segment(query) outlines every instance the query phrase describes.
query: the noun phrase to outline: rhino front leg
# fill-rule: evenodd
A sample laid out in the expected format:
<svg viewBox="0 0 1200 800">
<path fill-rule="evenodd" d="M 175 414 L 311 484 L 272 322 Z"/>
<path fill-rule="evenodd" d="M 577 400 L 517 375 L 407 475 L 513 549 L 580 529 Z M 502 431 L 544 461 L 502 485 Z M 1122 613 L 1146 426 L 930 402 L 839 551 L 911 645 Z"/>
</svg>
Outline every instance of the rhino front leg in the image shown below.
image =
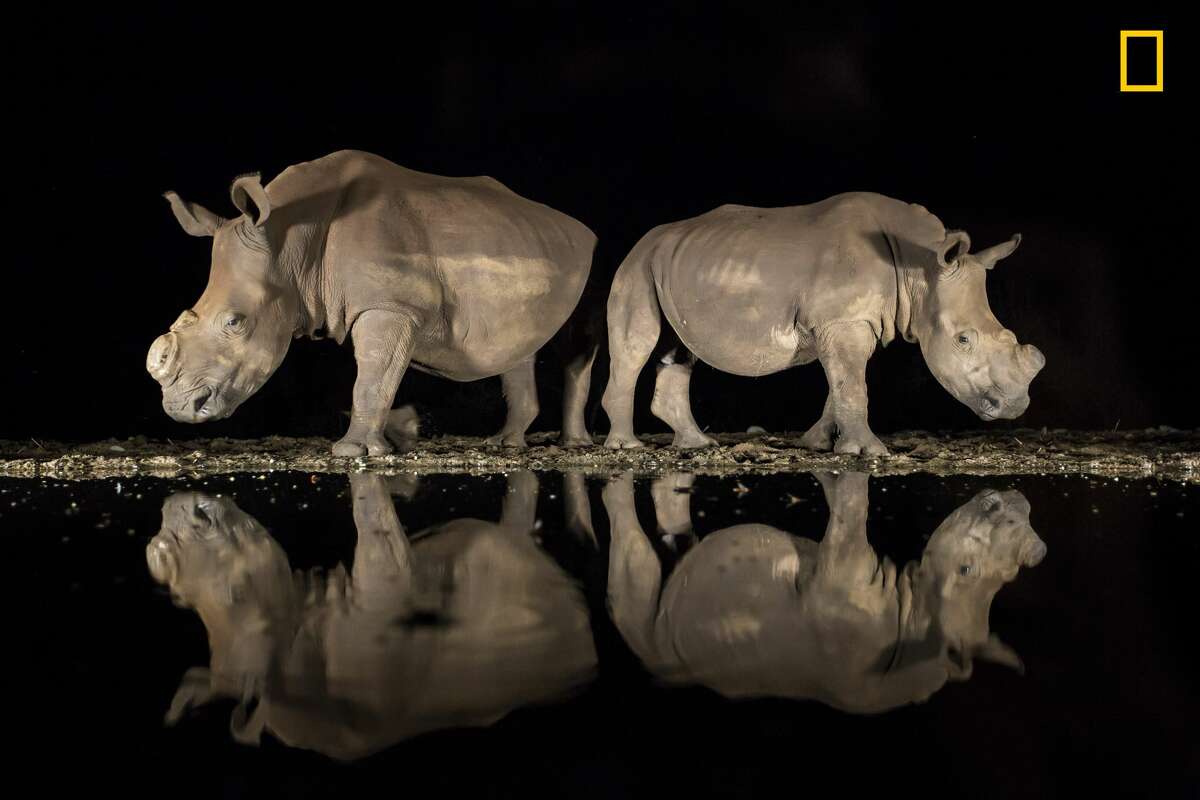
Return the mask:
<svg viewBox="0 0 1200 800">
<path fill-rule="evenodd" d="M 872 455 L 888 455 L 887 449 L 871 431 L 867 421 L 867 390 L 865 377 L 866 365 L 874 349 L 876 340 L 873 328 L 865 322 L 831 324 L 817 333 L 818 357 L 825 371 L 829 388 L 829 393 L 822 417 L 803 437 L 802 441 L 806 446 L 827 451 L 832 446 L 836 453 Z"/>
<path fill-rule="evenodd" d="M 651 406 L 652 413 L 671 427 L 674 432 L 672 447 L 687 449 L 715 446 L 717 441 L 701 432 L 693 416 L 690 405 L 690 380 L 695 360 L 694 354 L 687 352 L 683 360 L 675 360 L 676 350 L 672 350 L 663 357 L 657 368 L 656 384 Z"/>
<path fill-rule="evenodd" d="M 531 532 L 535 529 L 539 489 L 539 481 L 536 474 L 530 470 L 516 470 L 508 474 L 505 497 L 503 501 L 500 525 L 525 533 Z"/>
<path fill-rule="evenodd" d="M 486 444 L 522 448 L 526 446 L 524 433 L 539 413 L 535 376 L 535 355 L 531 356 L 501 376 L 503 392 L 507 406 L 507 414 L 505 423 L 501 431 L 486 439 Z"/>
<path fill-rule="evenodd" d="M 385 439 L 384 431 L 395 395 L 411 357 L 417 326 L 416 316 L 397 311 L 367 310 L 356 319 L 351 332 L 357 368 L 349 430 L 344 437 L 333 445 L 333 455 L 352 457 L 391 453 L 394 447 Z"/>
<path fill-rule="evenodd" d="M 401 609 L 411 590 L 413 556 L 411 547 L 392 501 L 389 479 L 375 473 L 353 473 L 349 477 L 352 500 L 352 510 L 357 536 L 351 579 L 354 603 L 361 608 L 384 611 Z"/>
</svg>

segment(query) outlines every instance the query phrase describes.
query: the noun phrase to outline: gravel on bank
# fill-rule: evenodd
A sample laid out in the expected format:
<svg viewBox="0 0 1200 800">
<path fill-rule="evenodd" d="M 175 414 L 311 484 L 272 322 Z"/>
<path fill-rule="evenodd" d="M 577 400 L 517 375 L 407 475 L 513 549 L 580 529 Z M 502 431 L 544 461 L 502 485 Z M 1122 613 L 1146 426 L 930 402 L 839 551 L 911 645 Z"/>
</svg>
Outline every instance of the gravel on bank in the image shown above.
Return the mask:
<svg viewBox="0 0 1200 800">
<path fill-rule="evenodd" d="M 329 439 L 276 437 L 248 440 L 217 438 L 175 442 L 137 437 L 79 445 L 35 440 L 0 441 L 0 477 L 82 479 L 143 475 L 168 477 L 285 470 L 330 473 L 370 470 L 388 473 L 492 473 L 518 469 L 577 471 L 602 475 L 629 469 L 640 475 L 682 471 L 713 475 L 853 469 L 882 474 L 1079 474 L 1138 477 L 1153 476 L 1200 483 L 1200 430 L 1180 430 L 1163 427 L 1127 432 L 1094 432 L 1057 429 L 960 432 L 908 431 L 881 437 L 892 453 L 886 457 L 864 457 L 813 452 L 799 447 L 799 434 L 718 434 L 719 447 L 696 450 L 670 448 L 671 434 L 643 436 L 648 446 L 639 449 L 561 448 L 554 443 L 554 433 L 532 433 L 526 450 L 486 445 L 481 438 L 449 436 L 407 441 L 402 451 L 386 456 L 363 458 L 334 458 Z"/>
</svg>

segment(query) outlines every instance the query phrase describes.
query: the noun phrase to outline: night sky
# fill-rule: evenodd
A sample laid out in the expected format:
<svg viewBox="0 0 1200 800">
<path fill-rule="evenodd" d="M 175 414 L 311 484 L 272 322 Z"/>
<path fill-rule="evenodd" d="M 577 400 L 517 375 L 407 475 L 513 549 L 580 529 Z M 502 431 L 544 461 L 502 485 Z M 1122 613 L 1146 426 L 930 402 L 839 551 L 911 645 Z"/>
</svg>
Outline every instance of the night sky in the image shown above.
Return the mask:
<svg viewBox="0 0 1200 800">
<path fill-rule="evenodd" d="M 228 216 L 230 181 L 256 170 L 268 181 L 286 166 L 345 148 L 369 150 L 413 169 L 448 175 L 487 175 L 582 220 L 601 238 L 594 275 L 605 284 L 636 240 L 652 227 L 732 203 L 773 206 L 809 203 L 843 191 L 868 190 L 923 204 L 982 248 L 1022 232 L 1021 249 L 989 275 L 989 298 L 998 318 L 1048 357 L 1024 418 L 992 426 L 1096 428 L 1200 425 L 1200 406 L 1192 392 L 1200 278 L 1192 234 L 1195 203 L 1189 196 L 1193 138 L 1188 33 L 1140 3 L 1127 15 L 1051 13 L 1037 6 L 962 4 L 954 15 L 839 5 L 744 3 L 670 5 L 652 13 L 499 3 L 485 11 L 446 3 L 438 17 L 397 4 L 387 13 L 338 5 L 318 16 L 282 20 L 234 6 L 193 7 L 177 15 L 49 15 L 9 20 L 8 112 L 10 196 L 4 313 L 8 325 L 0 438 L 96 439 L 111 436 L 342 435 L 355 371 L 349 344 L 298 341 L 273 379 L 228 421 L 194 427 L 170 421 L 143 363 L 150 342 L 200 296 L 206 282 L 210 241 L 185 236 L 160 195 L 169 188 Z M 702 365 L 691 384 L 695 415 L 710 430 L 806 430 L 818 417 L 826 395 L 823 372 L 816 364 L 761 379 L 728 376 Z M 905 428 L 979 428 L 983 423 L 936 384 L 915 347 L 898 341 L 875 355 L 868 369 L 872 426 L 879 434 Z M 432 432 L 491 433 L 504 419 L 499 379 L 463 385 L 409 371 L 396 400 L 419 405 Z M 1120 29 L 1166 29 L 1165 93 L 1118 92 Z M 559 368 L 548 358 L 538 374 L 543 412 L 533 430 L 558 428 Z M 608 430 L 598 401 L 608 374 L 603 355 L 593 375 L 593 433 Z M 653 369 L 644 371 L 637 430 L 667 430 L 648 413 Z"/>
</svg>

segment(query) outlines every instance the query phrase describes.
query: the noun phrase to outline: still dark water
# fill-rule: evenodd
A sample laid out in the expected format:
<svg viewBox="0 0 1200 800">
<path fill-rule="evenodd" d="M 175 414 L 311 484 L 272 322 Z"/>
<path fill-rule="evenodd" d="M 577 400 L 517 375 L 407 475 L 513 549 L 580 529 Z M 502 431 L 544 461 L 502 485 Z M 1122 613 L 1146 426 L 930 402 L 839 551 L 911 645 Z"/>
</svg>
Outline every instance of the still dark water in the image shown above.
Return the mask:
<svg viewBox="0 0 1200 800">
<path fill-rule="evenodd" d="M 489 477 L 272 474 L 181 480 L 0 482 L 0 531 L 8 560 L 5 777 L 142 795 L 317 796 L 362 790 L 476 796 L 764 796 L 834 790 L 984 796 L 1114 794 L 1197 796 L 1200 731 L 1196 653 L 1200 487 L 1164 482 L 1071 477 L 869 477 L 854 473 L 716 478 L 678 474 L 658 480 L 517 472 Z"/>
</svg>

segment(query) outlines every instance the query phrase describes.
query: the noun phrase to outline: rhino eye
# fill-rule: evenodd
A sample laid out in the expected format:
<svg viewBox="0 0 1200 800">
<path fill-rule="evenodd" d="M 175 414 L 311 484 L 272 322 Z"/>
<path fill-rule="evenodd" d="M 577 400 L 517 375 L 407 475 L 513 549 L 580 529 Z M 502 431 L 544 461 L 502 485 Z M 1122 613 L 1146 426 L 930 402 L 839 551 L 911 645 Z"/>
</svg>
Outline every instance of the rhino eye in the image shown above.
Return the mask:
<svg viewBox="0 0 1200 800">
<path fill-rule="evenodd" d="M 240 314 L 233 314 L 226 318 L 224 325 L 226 329 L 231 332 L 236 332 L 243 327 L 245 320 L 245 316 Z"/>
<path fill-rule="evenodd" d="M 959 572 L 960 576 L 967 576 L 971 574 L 972 570 L 972 565 L 964 564 L 959 566 Z"/>
</svg>

